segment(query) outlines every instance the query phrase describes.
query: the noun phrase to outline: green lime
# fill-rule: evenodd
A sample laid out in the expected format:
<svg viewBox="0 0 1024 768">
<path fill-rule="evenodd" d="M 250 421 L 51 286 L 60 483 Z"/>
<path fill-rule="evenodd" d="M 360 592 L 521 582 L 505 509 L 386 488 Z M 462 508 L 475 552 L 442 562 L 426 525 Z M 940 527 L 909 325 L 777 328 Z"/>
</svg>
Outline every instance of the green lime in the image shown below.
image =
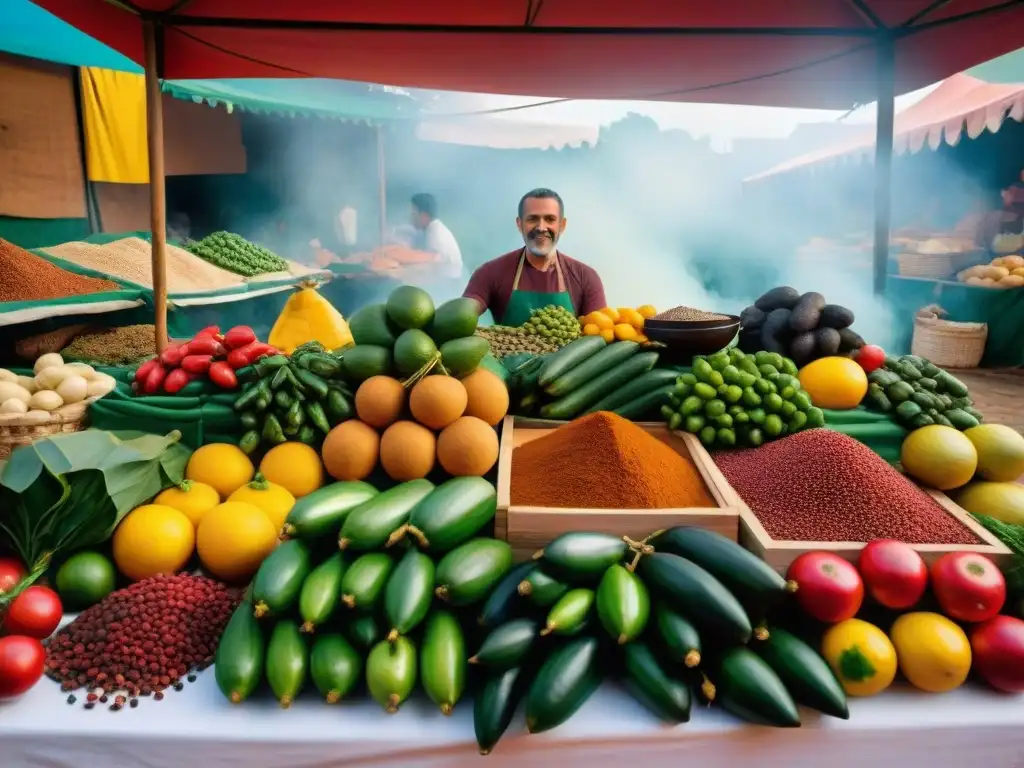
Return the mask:
<svg viewBox="0 0 1024 768">
<path fill-rule="evenodd" d="M 83 551 L 72 556 L 58 570 L 56 576 L 56 588 L 66 611 L 80 611 L 100 601 L 115 589 L 116 573 L 114 566 L 109 559 L 97 552 Z"/>
</svg>

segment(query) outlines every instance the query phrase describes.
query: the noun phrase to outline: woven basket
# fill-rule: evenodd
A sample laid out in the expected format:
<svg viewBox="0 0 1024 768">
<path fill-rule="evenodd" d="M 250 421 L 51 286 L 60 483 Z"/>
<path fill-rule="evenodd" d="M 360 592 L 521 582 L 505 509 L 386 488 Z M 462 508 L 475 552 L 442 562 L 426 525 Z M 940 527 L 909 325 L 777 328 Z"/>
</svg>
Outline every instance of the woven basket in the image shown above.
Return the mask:
<svg viewBox="0 0 1024 768">
<path fill-rule="evenodd" d="M 922 357 L 943 368 L 966 369 L 977 368 L 983 356 L 988 332 L 987 323 L 957 322 L 945 320 L 938 316 L 945 313 L 938 307 L 930 307 L 919 312 L 915 319 L 911 350 L 912 354 Z"/>
<path fill-rule="evenodd" d="M 985 255 L 983 251 L 979 250 L 961 253 L 939 254 L 924 254 L 906 250 L 899 253 L 897 257 L 899 272 L 900 276 L 940 279 L 950 278 L 962 270 L 985 262 Z"/>
<path fill-rule="evenodd" d="M 80 431 L 86 428 L 88 406 L 98 398 L 93 397 L 81 402 L 65 406 L 51 413 L 48 421 L 40 422 L 23 414 L 8 414 L 0 415 L 0 460 L 6 460 L 16 448 L 30 444 L 39 439 L 62 433 L 70 433 Z"/>
</svg>

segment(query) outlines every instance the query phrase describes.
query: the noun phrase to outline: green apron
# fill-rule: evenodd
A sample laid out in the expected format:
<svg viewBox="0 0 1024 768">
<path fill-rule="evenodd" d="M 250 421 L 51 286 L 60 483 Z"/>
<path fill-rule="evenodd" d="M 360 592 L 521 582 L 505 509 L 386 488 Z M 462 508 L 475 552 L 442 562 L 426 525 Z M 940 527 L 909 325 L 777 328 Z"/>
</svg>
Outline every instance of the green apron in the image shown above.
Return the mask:
<svg viewBox="0 0 1024 768">
<path fill-rule="evenodd" d="M 530 318 L 532 310 L 552 305 L 566 308 L 575 315 L 576 311 L 570 295 L 566 289 L 564 279 L 556 253 L 554 261 L 554 266 L 557 277 L 558 292 L 546 292 L 522 291 L 518 289 L 525 262 L 526 251 L 524 247 L 521 255 L 516 273 L 510 298 L 503 317 L 498 321 L 504 326 L 520 326 L 526 323 Z"/>
</svg>

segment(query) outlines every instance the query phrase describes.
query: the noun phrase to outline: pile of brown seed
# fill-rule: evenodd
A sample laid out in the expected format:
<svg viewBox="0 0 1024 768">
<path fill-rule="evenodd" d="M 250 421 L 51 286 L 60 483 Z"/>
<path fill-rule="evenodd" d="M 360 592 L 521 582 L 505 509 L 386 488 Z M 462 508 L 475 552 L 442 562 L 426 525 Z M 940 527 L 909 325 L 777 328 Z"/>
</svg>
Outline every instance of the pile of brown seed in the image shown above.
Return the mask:
<svg viewBox="0 0 1024 768">
<path fill-rule="evenodd" d="M 676 322 L 697 321 L 722 320 L 728 320 L 729 316 L 718 313 L 710 312 L 683 306 L 678 306 L 655 315 L 652 319 L 658 321 L 672 321 Z"/>
<path fill-rule="evenodd" d="M 181 689 L 181 679 L 211 664 L 224 627 L 240 600 L 239 592 L 206 577 L 179 574 L 158 576 L 141 581 L 111 594 L 101 602 L 87 609 L 54 636 L 47 646 L 46 671 L 67 692 L 81 688 L 88 689 L 85 706 L 90 709 L 109 695 L 115 696 L 111 709 L 119 709 L 139 696 L 153 695 L 159 700 L 167 688 Z"/>
<path fill-rule="evenodd" d="M 155 325 L 141 324 L 82 334 L 76 337 L 62 352 L 64 357 L 85 362 L 109 365 L 118 365 L 136 362 L 153 355 L 155 348 Z"/>
<path fill-rule="evenodd" d="M 0 302 L 38 301 L 105 292 L 122 290 L 121 286 L 111 281 L 80 275 L 61 268 L 41 257 L 0 238 Z"/>
</svg>

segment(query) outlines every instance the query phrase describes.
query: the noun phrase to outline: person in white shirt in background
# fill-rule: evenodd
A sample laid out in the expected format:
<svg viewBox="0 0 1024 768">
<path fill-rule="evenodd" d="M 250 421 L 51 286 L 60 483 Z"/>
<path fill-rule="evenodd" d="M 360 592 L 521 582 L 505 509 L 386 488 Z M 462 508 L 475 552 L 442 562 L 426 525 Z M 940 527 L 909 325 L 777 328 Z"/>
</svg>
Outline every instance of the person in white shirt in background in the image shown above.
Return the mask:
<svg viewBox="0 0 1024 768">
<path fill-rule="evenodd" d="M 426 193 L 418 193 L 411 198 L 412 212 L 412 223 L 419 236 L 417 246 L 423 250 L 439 256 L 438 276 L 444 279 L 457 280 L 462 277 L 463 265 L 461 251 L 453 233 L 437 218 L 438 206 L 434 196 Z"/>
</svg>

